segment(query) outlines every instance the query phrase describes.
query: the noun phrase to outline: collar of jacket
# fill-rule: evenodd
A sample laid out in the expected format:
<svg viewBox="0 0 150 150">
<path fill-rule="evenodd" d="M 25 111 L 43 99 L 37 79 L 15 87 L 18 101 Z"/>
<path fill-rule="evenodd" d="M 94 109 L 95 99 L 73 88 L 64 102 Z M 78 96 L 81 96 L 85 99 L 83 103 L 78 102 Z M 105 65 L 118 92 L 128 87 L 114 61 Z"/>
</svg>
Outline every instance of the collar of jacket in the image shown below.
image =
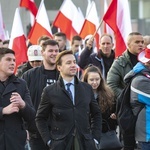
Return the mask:
<svg viewBox="0 0 150 150">
<path fill-rule="evenodd" d="M 103 53 L 101 49 L 100 49 L 97 54 L 97 56 L 100 60 L 100 58 L 105 58 L 103 57 L 108 58 L 115 58 L 115 54 L 114 50 L 111 50 L 111 53 L 109 57 L 106 57 L 104 53 Z"/>
<path fill-rule="evenodd" d="M 95 58 L 96 59 L 101 62 L 102 62 L 104 58 L 109 59 L 113 59 L 111 58 L 115 59 L 115 55 L 114 50 L 111 50 L 111 55 L 108 57 L 104 56 L 104 55 L 101 50 L 97 53 L 94 53 L 92 54 Z"/>
<path fill-rule="evenodd" d="M 12 82 L 18 82 L 19 84 L 19 81 L 17 79 L 19 78 L 17 77 L 13 74 L 12 75 L 8 77 L 9 78 L 5 81 L 5 85 L 6 85 Z"/>
<path fill-rule="evenodd" d="M 30 62 L 27 62 L 26 65 L 29 69 L 33 68 L 30 64 Z"/>
<path fill-rule="evenodd" d="M 62 88 L 64 85 L 63 78 L 60 76 L 59 77 L 58 82 L 61 86 Z M 74 77 L 75 81 L 74 79 L 75 84 L 78 84 L 80 82 L 78 78 L 77 77 L 77 76 Z"/>
<path fill-rule="evenodd" d="M 118 60 L 119 65 L 123 66 L 124 67 L 128 64 L 130 64 L 132 67 L 132 64 L 130 60 L 130 57 L 127 49 L 122 55 L 117 57 L 116 59 Z"/>
</svg>

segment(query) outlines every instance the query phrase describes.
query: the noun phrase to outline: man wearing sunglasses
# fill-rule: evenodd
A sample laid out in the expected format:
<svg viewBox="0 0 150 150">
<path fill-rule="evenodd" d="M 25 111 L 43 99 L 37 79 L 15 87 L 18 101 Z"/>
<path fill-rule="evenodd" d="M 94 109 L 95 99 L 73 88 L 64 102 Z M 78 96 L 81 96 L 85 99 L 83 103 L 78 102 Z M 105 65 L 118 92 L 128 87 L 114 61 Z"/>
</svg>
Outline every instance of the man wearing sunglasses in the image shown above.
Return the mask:
<svg viewBox="0 0 150 150">
<path fill-rule="evenodd" d="M 42 65 L 42 62 L 43 58 L 41 54 L 42 47 L 38 45 L 31 45 L 28 49 L 27 55 L 28 57 L 28 62 L 25 63 L 19 66 L 17 70 L 16 76 L 21 77 L 23 73 L 32 68 L 34 68 Z"/>
</svg>

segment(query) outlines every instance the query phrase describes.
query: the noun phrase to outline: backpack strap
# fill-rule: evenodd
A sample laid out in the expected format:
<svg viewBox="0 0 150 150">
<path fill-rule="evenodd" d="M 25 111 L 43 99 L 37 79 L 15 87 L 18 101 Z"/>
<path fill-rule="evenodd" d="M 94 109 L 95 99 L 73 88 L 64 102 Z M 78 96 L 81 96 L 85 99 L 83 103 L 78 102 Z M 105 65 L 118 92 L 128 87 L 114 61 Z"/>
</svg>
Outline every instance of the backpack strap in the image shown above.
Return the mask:
<svg viewBox="0 0 150 150">
<path fill-rule="evenodd" d="M 134 79 L 137 75 L 142 75 L 150 79 L 150 73 L 145 71 L 143 71 L 137 74 L 136 75 L 135 77 L 133 77 Z M 140 106 L 136 114 L 135 113 L 136 118 L 140 112 L 145 106 L 145 104 L 140 103 Z M 131 80 L 131 82 L 132 82 L 132 81 Z"/>
</svg>

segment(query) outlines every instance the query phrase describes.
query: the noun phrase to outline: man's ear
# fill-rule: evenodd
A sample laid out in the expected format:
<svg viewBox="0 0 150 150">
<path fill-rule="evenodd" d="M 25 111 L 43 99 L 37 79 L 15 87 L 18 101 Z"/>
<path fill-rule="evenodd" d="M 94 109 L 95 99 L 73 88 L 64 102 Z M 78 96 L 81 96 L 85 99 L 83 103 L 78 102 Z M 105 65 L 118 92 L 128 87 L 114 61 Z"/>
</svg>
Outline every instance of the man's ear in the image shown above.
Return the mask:
<svg viewBox="0 0 150 150">
<path fill-rule="evenodd" d="M 130 42 L 127 42 L 127 47 L 129 50 L 130 44 Z"/>
<path fill-rule="evenodd" d="M 42 57 L 44 52 L 42 49 L 41 52 Z"/>
<path fill-rule="evenodd" d="M 60 65 L 57 65 L 57 70 L 60 71 L 61 67 Z"/>
</svg>

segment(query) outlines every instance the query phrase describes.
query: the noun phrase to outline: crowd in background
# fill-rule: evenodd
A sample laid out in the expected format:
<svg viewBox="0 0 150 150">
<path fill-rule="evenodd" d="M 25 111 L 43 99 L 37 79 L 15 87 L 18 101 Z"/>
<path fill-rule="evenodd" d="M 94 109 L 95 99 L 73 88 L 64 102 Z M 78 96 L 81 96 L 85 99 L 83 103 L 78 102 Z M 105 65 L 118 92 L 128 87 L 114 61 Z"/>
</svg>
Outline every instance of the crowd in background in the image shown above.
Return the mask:
<svg viewBox="0 0 150 150">
<path fill-rule="evenodd" d="M 150 73 L 150 66 L 149 68 L 150 58 L 150 47 L 146 47 L 150 44 L 150 36 L 144 36 L 136 31 L 129 34 L 126 42 L 127 48 L 121 56 L 115 57 L 115 45 L 112 36 L 109 34 L 103 34 L 100 38 L 98 49 L 96 46 L 94 37 L 91 35 L 84 39 L 77 35 L 73 37 L 69 45 L 65 33 L 59 32 L 54 34 L 53 39 L 44 35 L 37 40 L 37 45 L 29 44 L 27 53 L 28 61 L 21 64 L 17 67 L 14 77 L 15 63 L 15 54 L 8 49 L 9 40 L 5 41 L 0 40 L 0 51 L 6 51 L 0 54 L 0 80 L 0 90 L 1 94 L 0 103 L 0 131 L 5 137 L 6 140 L 10 140 L 11 146 L 7 147 L 7 143 L 1 136 L 0 141 L 0 150 L 23 150 L 29 140 L 29 148 L 32 150 L 46 150 L 50 149 L 57 150 L 84 150 L 99 149 L 100 139 L 101 134 L 111 130 L 117 131 L 117 122 L 116 105 L 118 97 L 125 86 L 124 77 L 135 68 L 140 71 L 146 70 L 146 72 Z M 150 100 L 149 78 L 144 77 L 142 84 L 145 88 L 139 89 L 141 92 L 131 89 L 132 95 L 132 99 L 131 103 L 138 101 L 133 107 L 134 110 L 140 102 L 146 105 L 139 115 L 138 122 L 141 122 L 142 126 L 137 123 L 135 134 L 133 135 L 116 132 L 119 136 L 119 140 L 123 143 L 123 150 L 133 150 L 137 148 L 144 150 L 150 149 L 150 139 L 148 136 L 149 130 L 145 129 L 149 124 L 148 118 L 149 114 L 147 107 L 149 107 L 149 102 L 144 102 Z M 11 120 L 16 127 L 14 132 L 19 132 L 21 129 L 27 132 L 21 135 L 20 139 L 15 134 L 5 133 L 3 129 L 11 130 L 12 128 L 3 122 L 6 122 Z M 1 63 L 8 60 L 3 60 L 4 55 L 8 55 L 9 62 L 13 64 L 11 69 L 10 69 L 11 65 L 5 64 L 8 70 L 4 69 Z M 4 109 L 11 104 L 13 103 L 16 110 L 9 112 L 9 108 L 4 114 Z M 142 80 L 139 76 L 133 86 L 136 90 L 140 85 Z M 7 87 L 8 89 L 7 104 L 3 103 L 3 96 Z M 15 91 L 9 91 L 9 87 L 12 83 L 18 87 L 13 90 Z M 68 91 L 67 83 L 71 83 L 69 89 L 72 94 L 70 97 L 66 91 Z M 142 98 L 134 93 L 143 93 Z M 146 116 L 147 121 L 142 119 L 141 115 Z M 146 57 L 148 61 L 143 61 L 142 56 Z M 12 143 L 16 140 L 20 140 L 20 142 L 16 143 Z M 68 99 L 72 99 L 72 104 L 69 103 Z M 27 94 L 29 99 L 27 99 L 23 94 Z M 144 49 L 144 54 L 139 56 Z M 12 92 L 16 95 L 12 98 Z M 26 133 L 28 138 L 25 141 Z M 16 98 L 20 102 L 16 103 Z M 4 135 L 9 134 L 11 137 Z M 22 117 L 24 121 L 20 121 Z M 3 79 L 3 74 L 6 78 Z M 142 63 L 139 65 L 139 61 Z"/>
</svg>

